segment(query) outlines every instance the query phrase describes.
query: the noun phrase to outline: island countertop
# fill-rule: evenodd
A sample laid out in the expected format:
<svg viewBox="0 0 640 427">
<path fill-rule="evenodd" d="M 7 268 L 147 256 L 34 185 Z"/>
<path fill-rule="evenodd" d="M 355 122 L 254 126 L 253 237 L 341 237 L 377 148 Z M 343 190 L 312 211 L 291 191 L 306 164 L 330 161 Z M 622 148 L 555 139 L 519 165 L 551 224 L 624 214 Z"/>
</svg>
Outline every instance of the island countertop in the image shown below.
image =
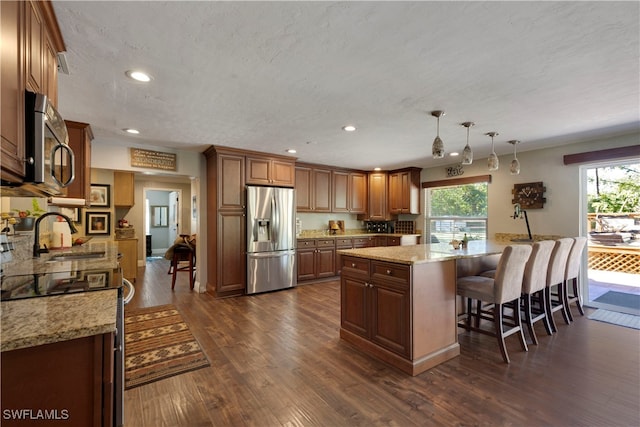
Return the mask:
<svg viewBox="0 0 640 427">
<path fill-rule="evenodd" d="M 450 244 L 439 243 L 399 246 L 377 247 L 353 249 L 343 249 L 337 250 L 337 254 L 390 262 L 410 265 L 464 258 L 471 258 L 502 253 L 507 244 L 484 240 L 469 241 L 467 249 L 454 249 Z"/>
</svg>

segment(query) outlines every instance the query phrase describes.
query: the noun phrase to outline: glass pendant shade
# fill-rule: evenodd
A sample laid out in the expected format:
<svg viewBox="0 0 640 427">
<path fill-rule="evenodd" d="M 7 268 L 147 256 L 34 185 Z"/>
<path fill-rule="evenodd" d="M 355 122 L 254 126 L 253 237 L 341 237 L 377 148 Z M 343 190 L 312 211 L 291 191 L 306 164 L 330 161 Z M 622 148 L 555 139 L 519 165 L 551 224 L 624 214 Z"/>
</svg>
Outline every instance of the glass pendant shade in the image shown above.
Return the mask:
<svg viewBox="0 0 640 427">
<path fill-rule="evenodd" d="M 494 137 L 498 135 L 498 133 L 496 132 L 492 132 L 485 134 L 491 137 L 492 141 L 491 153 L 488 158 L 488 169 L 491 171 L 495 171 L 499 169 L 499 160 L 497 154 L 495 153 L 494 146 Z"/>
<path fill-rule="evenodd" d="M 473 153 L 469 144 L 469 128 L 475 124 L 472 122 L 466 122 L 461 125 L 467 128 L 467 141 L 463 151 L 462 156 L 461 164 L 464 165 L 471 165 L 473 161 Z"/>
<path fill-rule="evenodd" d="M 444 158 L 445 153 L 444 149 L 444 145 L 442 140 L 439 136 L 439 121 L 440 117 L 444 115 L 444 111 L 437 110 L 431 112 L 431 115 L 437 118 L 437 135 L 433 142 L 432 147 L 432 155 L 434 159 Z"/>
<path fill-rule="evenodd" d="M 514 157 L 510 165 L 510 174 L 513 175 L 518 175 L 520 172 L 520 163 L 516 155 L 516 145 L 521 141 L 513 140 L 511 141 L 507 141 L 514 146 Z"/>
</svg>

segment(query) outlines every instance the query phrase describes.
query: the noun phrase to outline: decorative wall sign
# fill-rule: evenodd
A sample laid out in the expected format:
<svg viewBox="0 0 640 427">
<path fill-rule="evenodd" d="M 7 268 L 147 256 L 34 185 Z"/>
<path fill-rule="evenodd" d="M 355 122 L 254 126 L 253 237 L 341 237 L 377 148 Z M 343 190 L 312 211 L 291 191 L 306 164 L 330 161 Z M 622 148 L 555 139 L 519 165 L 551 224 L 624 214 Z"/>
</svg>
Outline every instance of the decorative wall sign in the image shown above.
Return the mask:
<svg viewBox="0 0 640 427">
<path fill-rule="evenodd" d="M 131 166 L 156 169 L 176 171 L 176 153 L 170 153 L 147 150 L 136 148 L 130 148 Z"/>
<path fill-rule="evenodd" d="M 449 167 L 446 169 L 447 175 L 447 177 L 453 177 L 460 176 L 464 174 L 464 170 L 461 164 L 456 166 Z"/>
<path fill-rule="evenodd" d="M 546 202 L 546 198 L 543 197 L 546 190 L 542 182 L 535 182 L 531 183 L 514 184 L 512 192 L 514 196 L 512 203 L 519 203 L 522 209 L 542 209 L 545 202 Z"/>
</svg>

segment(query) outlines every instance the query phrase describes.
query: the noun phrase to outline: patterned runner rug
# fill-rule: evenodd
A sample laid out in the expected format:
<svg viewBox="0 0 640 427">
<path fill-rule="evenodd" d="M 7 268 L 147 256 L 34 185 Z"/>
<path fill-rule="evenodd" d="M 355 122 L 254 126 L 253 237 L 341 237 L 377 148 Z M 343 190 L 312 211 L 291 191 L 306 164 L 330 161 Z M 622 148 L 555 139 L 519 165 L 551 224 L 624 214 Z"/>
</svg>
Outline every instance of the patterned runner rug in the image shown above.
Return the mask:
<svg viewBox="0 0 640 427">
<path fill-rule="evenodd" d="M 209 361 L 174 305 L 159 306 L 125 311 L 125 390 L 172 376 L 209 366 Z"/>
</svg>

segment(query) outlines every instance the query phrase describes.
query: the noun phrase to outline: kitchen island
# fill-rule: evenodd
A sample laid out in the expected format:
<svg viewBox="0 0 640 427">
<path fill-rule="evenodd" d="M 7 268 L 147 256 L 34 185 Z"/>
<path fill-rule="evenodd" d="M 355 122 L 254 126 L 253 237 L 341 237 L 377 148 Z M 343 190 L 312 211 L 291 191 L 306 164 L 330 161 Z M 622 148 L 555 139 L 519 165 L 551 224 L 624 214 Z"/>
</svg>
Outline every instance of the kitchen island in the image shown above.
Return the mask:
<svg viewBox="0 0 640 427">
<path fill-rule="evenodd" d="M 409 374 L 415 376 L 460 354 L 457 336 L 456 280 L 459 271 L 470 272 L 484 264 L 489 267 L 494 267 L 505 245 L 487 241 L 471 241 L 466 249 L 454 249 L 446 243 L 339 250 L 342 271 L 341 282 L 341 338 L 367 353 Z"/>
</svg>

